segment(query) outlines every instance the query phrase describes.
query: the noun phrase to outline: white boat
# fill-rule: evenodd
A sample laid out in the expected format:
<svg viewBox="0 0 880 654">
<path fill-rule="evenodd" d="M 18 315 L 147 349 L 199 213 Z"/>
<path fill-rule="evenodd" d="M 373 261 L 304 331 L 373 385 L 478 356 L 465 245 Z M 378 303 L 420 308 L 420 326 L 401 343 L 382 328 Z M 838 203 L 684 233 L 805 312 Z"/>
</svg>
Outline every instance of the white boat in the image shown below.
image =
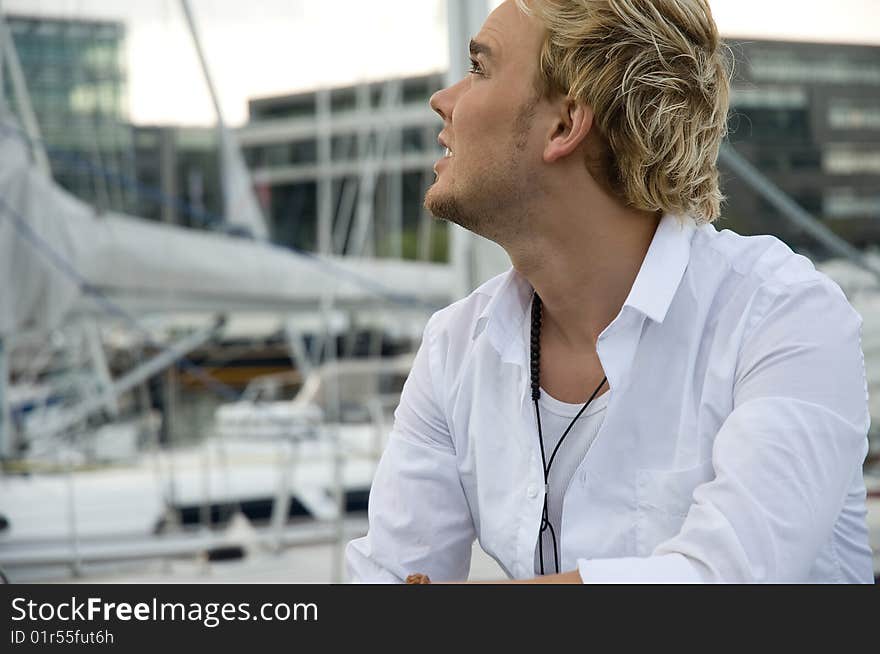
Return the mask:
<svg viewBox="0 0 880 654">
<path fill-rule="evenodd" d="M 331 362 L 312 371 L 291 401 L 266 397 L 266 389 L 283 387 L 278 376 L 255 380 L 241 401 L 221 406 L 216 415 L 215 435 L 197 445 L 171 450 L 144 452 L 132 461 L 99 467 L 79 461 L 43 462 L 0 477 L 0 515 L 6 523 L 0 534 L 0 568 L 26 579 L 29 571 L 62 564 L 74 571 L 89 563 L 173 556 L 207 556 L 232 549 L 241 555 L 256 542 L 274 548 L 338 536 L 339 525 L 347 520 L 361 531 L 372 477 L 390 427 L 389 411 L 396 406 L 413 358 L 407 355 L 392 358 Z M 249 527 L 241 530 L 242 517 Z"/>
<path fill-rule="evenodd" d="M 452 266 L 410 261 L 303 254 L 267 243 L 265 226 L 238 148 L 218 112 L 227 225 L 244 226 L 253 239 L 182 228 L 98 210 L 65 192 L 52 179 L 22 76 L 13 76 L 24 131 L 0 102 L 0 278 L 8 280 L 0 297 L 0 475 L 0 567 L 35 570 L 56 563 L 80 572 L 87 563 L 227 551 L 231 539 L 270 543 L 274 549 L 317 532 L 340 543 L 345 509 L 364 505 L 376 460 L 389 426 L 385 423 L 394 388 L 379 388 L 369 401 L 347 402 L 344 379 L 333 392 L 323 382 L 306 380 L 302 402 L 268 402 L 256 395 L 221 410 L 215 432 L 200 444 L 164 449 L 123 423 L 119 402 L 225 328 L 226 313 L 273 313 L 284 325 L 292 359 L 303 372 L 312 365 L 299 319 L 318 323 L 318 333 L 330 340 L 338 334 L 331 322 L 340 314 L 392 313 L 395 325 L 424 323 L 431 311 L 453 301 L 460 276 Z M 60 346 L 62 364 L 75 351 L 81 384 L 61 400 L 27 415 L 11 415 L 7 383 L 18 375 L 16 360 L 34 361 L 23 348 L 62 340 L 81 326 L 86 338 Z M 106 360 L 107 329 L 121 329 L 133 351 L 145 350 L 129 369 L 114 377 Z M 196 313 L 209 324 L 176 332 L 156 333 L 154 320 Z M 211 94 L 216 98 L 191 13 L 182 3 Z M 241 529 L 241 518 L 220 529 L 229 515 L 250 516 L 252 527 Z M 133 455 L 128 445 L 146 440 L 154 447 Z M 289 518 L 321 528 L 302 531 Z M 3 50 L 14 65 L 14 45 Z M 99 426 L 104 415 L 113 417 L 108 426 Z M 44 379 L 46 365 L 34 377 Z"/>
</svg>

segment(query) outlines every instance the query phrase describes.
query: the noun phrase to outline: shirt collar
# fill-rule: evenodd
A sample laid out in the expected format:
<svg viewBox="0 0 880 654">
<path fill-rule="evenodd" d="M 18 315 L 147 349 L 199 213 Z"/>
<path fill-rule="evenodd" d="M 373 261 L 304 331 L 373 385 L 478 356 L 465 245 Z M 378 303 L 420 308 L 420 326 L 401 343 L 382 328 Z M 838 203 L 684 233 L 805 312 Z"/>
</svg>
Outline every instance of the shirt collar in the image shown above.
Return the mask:
<svg viewBox="0 0 880 654">
<path fill-rule="evenodd" d="M 504 275 L 498 287 L 476 321 L 472 338 L 476 338 L 484 329 L 489 328 L 489 334 L 497 350 L 502 353 L 505 348 L 504 344 L 516 338 L 519 330 L 530 306 L 533 292 L 533 288 L 526 278 L 511 267 Z"/>
<path fill-rule="evenodd" d="M 661 219 L 634 283 L 624 304 L 643 314 L 658 323 L 663 322 L 689 262 L 691 242 L 696 226 L 692 218 L 666 213 Z M 530 306 L 533 289 L 528 281 L 512 267 L 505 274 L 496 290 L 476 321 L 472 337 L 476 338 L 485 329 L 489 330 L 488 334 L 497 352 L 504 354 L 512 343 L 519 343 L 522 324 L 526 317 Z"/>
<path fill-rule="evenodd" d="M 691 241 L 696 228 L 694 220 L 687 216 L 681 217 L 667 213 L 662 217 L 630 292 L 624 304 L 638 311 L 657 323 L 663 322 L 674 297 L 679 287 L 690 258 Z"/>
</svg>

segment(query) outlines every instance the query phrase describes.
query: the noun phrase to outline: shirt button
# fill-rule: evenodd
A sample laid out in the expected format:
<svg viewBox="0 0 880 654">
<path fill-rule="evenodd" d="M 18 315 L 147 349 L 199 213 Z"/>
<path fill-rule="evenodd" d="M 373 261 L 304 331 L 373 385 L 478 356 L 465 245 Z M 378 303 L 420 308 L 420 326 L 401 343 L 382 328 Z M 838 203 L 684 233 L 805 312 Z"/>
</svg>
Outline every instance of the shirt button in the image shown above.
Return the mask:
<svg viewBox="0 0 880 654">
<path fill-rule="evenodd" d="M 535 498 L 537 495 L 537 488 L 534 484 L 530 484 L 527 489 L 527 494 L 529 498 Z"/>
</svg>

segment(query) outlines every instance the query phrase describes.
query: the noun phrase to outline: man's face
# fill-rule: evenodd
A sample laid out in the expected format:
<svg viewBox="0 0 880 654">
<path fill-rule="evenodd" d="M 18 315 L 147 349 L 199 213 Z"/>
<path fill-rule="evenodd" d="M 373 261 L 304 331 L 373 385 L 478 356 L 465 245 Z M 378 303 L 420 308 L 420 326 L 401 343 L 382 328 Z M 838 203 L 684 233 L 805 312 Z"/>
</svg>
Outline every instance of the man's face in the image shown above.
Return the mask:
<svg viewBox="0 0 880 654">
<path fill-rule="evenodd" d="M 437 217 L 449 221 L 502 244 L 519 230 L 521 222 L 528 211 L 527 200 L 533 196 L 535 174 L 541 161 L 542 136 L 534 121 L 535 108 L 540 103 L 535 87 L 543 31 L 536 20 L 523 14 L 512 0 L 507 0 L 488 17 L 481 30 L 471 43 L 472 71 L 464 80 L 435 94 L 431 99 L 431 107 L 445 120 L 439 141 L 452 152 L 435 165 L 436 180 L 426 194 L 425 207 Z"/>
</svg>

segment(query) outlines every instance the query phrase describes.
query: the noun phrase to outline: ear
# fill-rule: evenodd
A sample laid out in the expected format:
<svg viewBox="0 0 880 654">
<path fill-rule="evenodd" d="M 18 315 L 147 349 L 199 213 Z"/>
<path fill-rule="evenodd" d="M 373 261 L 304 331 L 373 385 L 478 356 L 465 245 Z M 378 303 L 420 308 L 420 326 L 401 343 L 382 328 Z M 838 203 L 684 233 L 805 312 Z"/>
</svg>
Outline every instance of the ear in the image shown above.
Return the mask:
<svg viewBox="0 0 880 654">
<path fill-rule="evenodd" d="M 552 132 L 544 150 L 543 159 L 546 163 L 552 163 L 569 155 L 583 143 L 592 128 L 594 115 L 591 106 L 577 102 L 570 98 L 565 98 L 560 106 L 558 116 L 554 124 Z"/>
</svg>

